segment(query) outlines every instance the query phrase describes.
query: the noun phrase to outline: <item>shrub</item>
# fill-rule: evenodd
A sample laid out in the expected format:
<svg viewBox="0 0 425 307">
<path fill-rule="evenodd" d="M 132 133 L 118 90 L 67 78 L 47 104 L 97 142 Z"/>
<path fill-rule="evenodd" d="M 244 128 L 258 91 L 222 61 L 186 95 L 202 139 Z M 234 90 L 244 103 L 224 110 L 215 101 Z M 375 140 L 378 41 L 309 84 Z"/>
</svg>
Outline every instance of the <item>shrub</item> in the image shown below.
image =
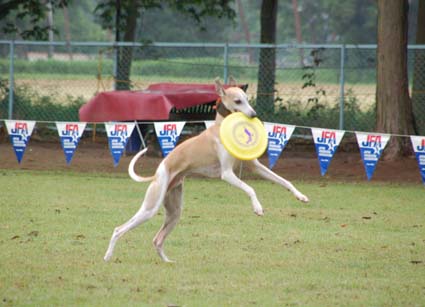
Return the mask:
<svg viewBox="0 0 425 307">
<path fill-rule="evenodd" d="M 43 120 L 42 121 L 79 121 L 78 110 L 86 101 L 81 97 L 74 98 L 76 97 L 67 96 L 64 102 L 57 102 L 54 95 L 47 96 L 41 95 L 27 87 L 23 86 L 19 86 L 15 88 L 14 94 L 13 115 L 13 119 Z M 8 118 L 9 94 L 8 81 L 0 81 L 0 118 Z"/>
</svg>

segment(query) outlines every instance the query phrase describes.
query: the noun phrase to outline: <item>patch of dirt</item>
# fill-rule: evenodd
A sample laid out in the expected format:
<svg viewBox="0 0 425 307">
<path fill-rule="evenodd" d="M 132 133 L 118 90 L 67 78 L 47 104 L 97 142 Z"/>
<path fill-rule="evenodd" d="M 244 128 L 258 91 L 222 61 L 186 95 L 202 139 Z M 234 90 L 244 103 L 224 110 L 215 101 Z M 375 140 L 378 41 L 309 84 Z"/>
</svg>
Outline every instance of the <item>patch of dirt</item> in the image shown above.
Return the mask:
<svg viewBox="0 0 425 307">
<path fill-rule="evenodd" d="M 113 161 L 106 139 L 99 138 L 94 141 L 90 138 L 82 138 L 70 165 L 66 164 L 65 158 L 59 141 L 52 142 L 40 141 L 35 138 L 30 141 L 20 165 L 17 161 L 12 147 L 7 137 L 1 137 L 0 142 L 0 169 L 67 171 L 73 172 L 92 173 L 126 174 L 129 161 L 133 155 L 123 155 L 118 166 L 114 168 Z M 291 144 L 292 140 L 272 170 L 278 174 L 290 180 L 324 180 L 320 173 L 319 163 L 313 145 L 308 141 Z M 348 142 L 341 145 L 330 164 L 325 179 L 329 180 L 363 182 L 367 181 L 365 171 L 358 150 L 354 144 Z M 395 161 L 385 161 L 380 159 L 371 182 L 388 182 L 421 184 L 421 179 L 417 163 L 413 156 Z M 139 160 L 137 167 L 139 173 L 145 175 L 152 174 L 162 159 L 158 153 L 158 146 L 152 142 L 149 146 L 148 155 Z M 244 167 L 242 173 L 242 178 L 256 178 Z M 260 160 L 263 164 L 268 165 L 268 160 L 265 154 Z M 239 175 L 239 168 L 235 171 Z"/>
</svg>

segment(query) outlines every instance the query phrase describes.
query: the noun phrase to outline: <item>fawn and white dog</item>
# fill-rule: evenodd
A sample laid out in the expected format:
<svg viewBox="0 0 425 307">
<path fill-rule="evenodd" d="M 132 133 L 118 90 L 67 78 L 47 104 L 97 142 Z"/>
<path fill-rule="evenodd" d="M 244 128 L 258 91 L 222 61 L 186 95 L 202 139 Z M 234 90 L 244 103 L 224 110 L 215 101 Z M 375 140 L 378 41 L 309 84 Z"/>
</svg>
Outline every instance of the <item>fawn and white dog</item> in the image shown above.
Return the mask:
<svg viewBox="0 0 425 307">
<path fill-rule="evenodd" d="M 154 238 L 153 243 L 160 257 L 166 262 L 171 262 L 164 252 L 163 245 L 166 238 L 177 224 L 181 214 L 183 202 L 183 182 L 186 175 L 191 172 L 200 172 L 215 176 L 221 176 L 221 179 L 242 190 L 250 197 L 253 210 L 259 216 L 263 215 L 263 208 L 258 200 L 254 189 L 238 178 L 235 174 L 233 169 L 237 160 L 222 145 L 219 135 L 220 124 L 227 115 L 233 112 L 241 112 L 250 117 L 255 117 L 256 113 L 250 105 L 246 93 L 238 87 L 231 87 L 224 89 L 220 81 L 216 80 L 216 90 L 221 99 L 217 106 L 217 112 L 215 124 L 200 134 L 181 143 L 160 163 L 154 175 L 150 177 L 142 177 L 136 174 L 134 170 L 135 162 L 147 151 L 147 147 L 134 156 L 129 165 L 128 171 L 131 178 L 138 182 L 151 182 L 146 192 L 144 200 L 140 208 L 132 218 L 122 225 L 115 228 L 104 258 L 105 262 L 111 259 L 116 242 L 122 235 L 153 217 L 158 211 L 161 205 L 164 204 L 165 210 L 165 219 L 164 223 Z M 261 176 L 284 187 L 293 193 L 298 200 L 308 203 L 308 198 L 299 191 L 289 182 L 276 174 L 263 165 L 257 160 L 245 161 L 253 170 Z"/>
</svg>

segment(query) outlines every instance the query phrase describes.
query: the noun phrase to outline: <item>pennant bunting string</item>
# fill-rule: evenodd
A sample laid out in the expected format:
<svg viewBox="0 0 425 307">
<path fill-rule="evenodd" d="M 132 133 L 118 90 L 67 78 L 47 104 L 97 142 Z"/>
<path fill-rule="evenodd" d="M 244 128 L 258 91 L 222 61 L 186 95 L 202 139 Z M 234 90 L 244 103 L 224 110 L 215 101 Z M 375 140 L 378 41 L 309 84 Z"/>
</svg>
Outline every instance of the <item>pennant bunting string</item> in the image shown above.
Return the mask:
<svg viewBox="0 0 425 307">
<path fill-rule="evenodd" d="M 86 126 L 86 122 L 56 122 L 57 129 L 60 139 L 62 148 L 64 152 L 65 158 L 68 165 L 70 164 L 75 152 L 81 137 L 84 131 Z"/>
<path fill-rule="evenodd" d="M 32 133 L 36 122 L 34 121 L 7 120 L 5 121 L 10 140 L 12 144 L 18 163 L 21 163 L 24 154 Z"/>
<path fill-rule="evenodd" d="M 166 157 L 175 147 L 177 143 L 184 126 L 186 122 L 155 122 L 154 125 L 159 144 L 162 151 L 163 157 Z"/>
<path fill-rule="evenodd" d="M 386 145 L 390 138 L 390 135 L 381 134 L 373 133 L 366 133 L 356 132 L 356 136 L 361 155 L 368 180 L 371 180 L 373 174 L 377 165 L 379 159 Z"/>
<path fill-rule="evenodd" d="M 411 136 L 411 142 L 415 153 L 419 168 L 422 180 L 425 185 L 425 137 L 423 136 Z"/>
<path fill-rule="evenodd" d="M 274 167 L 296 128 L 310 129 L 313 138 L 322 176 L 326 174 L 330 163 L 345 133 L 355 134 L 368 181 L 372 177 L 382 153 L 391 137 L 409 137 L 417 160 L 422 180 L 425 186 L 425 136 L 415 136 L 348 131 L 302 126 L 296 126 L 277 123 L 263 122 L 268 134 L 268 143 L 267 154 L 270 168 Z M 135 122 L 129 123 L 105 123 L 109 147 L 115 166 L 118 164 L 136 124 L 152 124 L 152 122 Z M 8 132 L 10 141 L 14 150 L 18 163 L 22 161 L 27 146 L 34 129 L 37 121 L 23 120 L 8 120 L 0 119 L 4 121 Z M 87 124 L 83 122 L 55 122 L 67 164 L 70 164 Z M 163 156 L 167 156 L 175 147 L 186 123 L 184 120 L 176 122 L 154 122 L 154 127 Z M 213 125 L 215 121 L 192 121 L 189 123 L 203 123 L 207 129 Z M 53 123 L 50 121 L 38 121 L 37 123 Z"/>
<path fill-rule="evenodd" d="M 295 128 L 295 126 L 290 125 L 286 125 L 274 123 L 265 122 L 264 125 L 268 134 L 268 144 L 267 151 L 269 163 L 269 168 L 272 169 L 276 163 L 292 135 Z"/>
<path fill-rule="evenodd" d="M 124 151 L 129 137 L 130 137 L 135 127 L 135 123 L 105 123 L 105 126 L 108 139 L 109 148 L 114 161 L 114 166 L 117 166 Z"/>
<path fill-rule="evenodd" d="M 316 128 L 311 128 L 312 133 L 318 158 L 321 171 L 321 175 L 324 176 L 326 173 L 329 166 L 330 162 L 334 155 L 344 135 L 345 131 L 337 130 L 326 129 Z"/>
</svg>

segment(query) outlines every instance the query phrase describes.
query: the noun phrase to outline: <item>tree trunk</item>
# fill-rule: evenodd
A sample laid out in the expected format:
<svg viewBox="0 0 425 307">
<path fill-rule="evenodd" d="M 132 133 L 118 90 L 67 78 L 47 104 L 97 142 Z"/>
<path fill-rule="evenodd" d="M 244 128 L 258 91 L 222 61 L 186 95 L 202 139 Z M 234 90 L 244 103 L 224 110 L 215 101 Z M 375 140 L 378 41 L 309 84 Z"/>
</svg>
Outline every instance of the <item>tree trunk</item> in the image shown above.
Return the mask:
<svg viewBox="0 0 425 307">
<path fill-rule="evenodd" d="M 376 130 L 383 133 L 409 135 L 414 133 L 412 106 L 408 90 L 407 60 L 408 8 L 408 0 L 394 0 L 390 1 L 382 0 L 378 0 L 378 32 L 377 39 L 378 43 L 377 54 L 377 81 L 376 98 L 377 102 L 376 109 L 377 117 Z M 391 138 L 385 153 L 384 159 L 394 159 L 403 155 L 410 154 L 412 150 L 409 139 L 395 136 Z"/>
<path fill-rule="evenodd" d="M 260 52 L 258 76 L 257 99 L 257 110 L 262 118 L 266 119 L 274 113 L 275 76 L 276 62 L 275 64 L 276 55 L 276 51 L 274 47 L 272 48 L 261 48 Z M 264 44 L 276 44 L 276 30 L 277 12 L 278 0 L 263 0 L 261 10 L 261 35 L 260 42 Z"/>
<path fill-rule="evenodd" d="M 413 79 L 412 98 L 413 112 L 415 117 L 415 121 L 417 133 L 421 135 L 425 135 L 425 50 L 421 49 L 415 51 L 415 61 Z M 419 1 L 418 5 L 417 26 L 416 40 L 416 44 L 425 44 L 425 1 Z"/>
<path fill-rule="evenodd" d="M 63 8 L 64 22 L 64 30 L 65 34 L 66 46 L 70 60 L 73 60 L 73 55 L 71 45 L 70 46 L 71 38 L 70 23 L 69 18 L 68 9 L 65 5 Z"/>
<path fill-rule="evenodd" d="M 245 11 L 243 5 L 241 1 L 242 0 L 236 0 L 240 19 L 240 21 L 245 37 L 246 43 L 249 44 L 251 43 L 251 37 L 250 32 L 247 21 L 246 22 Z M 252 49 L 250 48 L 248 48 L 247 53 L 248 51 L 249 59 L 249 63 L 252 63 L 253 57 Z"/>
<path fill-rule="evenodd" d="M 130 73 L 131 75 L 131 67 L 133 55 L 133 47 L 129 46 L 129 47 L 120 47 L 118 66 L 117 72 L 116 89 L 119 90 L 127 90 L 131 88 Z M 123 7 L 126 11 L 125 31 L 123 39 L 124 42 L 134 42 L 136 30 L 137 20 L 139 14 L 137 2 L 136 0 L 132 0 L 128 6 Z"/>
<path fill-rule="evenodd" d="M 292 0 L 292 4 L 294 20 L 294 26 L 296 35 L 296 39 L 298 44 L 302 44 L 302 40 L 301 23 L 300 15 L 298 9 L 299 9 L 297 0 Z M 300 67 L 303 67 L 304 63 L 304 52 L 302 48 L 299 48 L 298 51 L 299 51 L 299 55 Z"/>
<path fill-rule="evenodd" d="M 52 4 L 49 0 L 47 3 L 48 12 L 47 10 L 48 33 L 48 38 L 50 45 L 49 43 L 48 52 L 48 57 L 50 60 L 53 56 L 54 52 L 53 42 L 54 40 L 54 36 L 53 27 L 54 29 L 53 20 L 53 11 Z"/>
</svg>

